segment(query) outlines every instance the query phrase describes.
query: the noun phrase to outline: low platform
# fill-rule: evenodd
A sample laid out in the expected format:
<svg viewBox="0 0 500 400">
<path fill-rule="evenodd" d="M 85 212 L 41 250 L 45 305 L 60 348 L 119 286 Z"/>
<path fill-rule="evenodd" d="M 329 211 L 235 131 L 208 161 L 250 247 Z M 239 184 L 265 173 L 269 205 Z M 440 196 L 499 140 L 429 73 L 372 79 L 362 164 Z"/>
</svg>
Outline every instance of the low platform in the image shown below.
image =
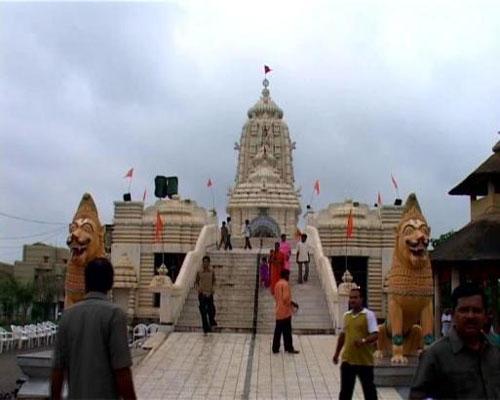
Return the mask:
<svg viewBox="0 0 500 400">
<path fill-rule="evenodd" d="M 408 364 L 404 365 L 395 365 L 391 363 L 389 358 L 384 357 L 383 359 L 377 361 L 374 370 L 374 380 L 377 387 L 409 387 L 418 365 L 418 357 L 408 357 Z"/>
</svg>

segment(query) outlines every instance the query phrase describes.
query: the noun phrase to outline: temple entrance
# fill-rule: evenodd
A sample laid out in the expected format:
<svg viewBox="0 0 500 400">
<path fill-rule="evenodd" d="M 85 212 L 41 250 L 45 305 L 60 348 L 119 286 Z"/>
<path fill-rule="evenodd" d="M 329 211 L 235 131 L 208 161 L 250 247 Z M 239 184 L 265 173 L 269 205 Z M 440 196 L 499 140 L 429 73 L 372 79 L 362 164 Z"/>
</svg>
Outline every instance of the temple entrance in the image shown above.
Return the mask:
<svg viewBox="0 0 500 400">
<path fill-rule="evenodd" d="M 257 217 L 250 222 L 250 229 L 253 237 L 272 237 L 276 238 L 280 237 L 281 230 L 279 226 L 274 219 L 266 215 L 262 215 Z"/>
</svg>

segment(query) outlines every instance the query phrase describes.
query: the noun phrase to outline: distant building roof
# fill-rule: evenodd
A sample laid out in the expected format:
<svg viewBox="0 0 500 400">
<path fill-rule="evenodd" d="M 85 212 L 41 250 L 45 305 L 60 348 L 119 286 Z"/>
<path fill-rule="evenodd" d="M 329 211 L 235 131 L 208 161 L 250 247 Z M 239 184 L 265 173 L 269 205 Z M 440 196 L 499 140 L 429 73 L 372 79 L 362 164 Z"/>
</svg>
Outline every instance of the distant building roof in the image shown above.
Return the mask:
<svg viewBox="0 0 500 400">
<path fill-rule="evenodd" d="M 443 242 L 432 252 L 431 257 L 433 264 L 437 266 L 444 264 L 455 263 L 467 263 L 471 264 L 481 262 L 496 262 L 500 261 L 500 213 L 488 213 L 475 220 L 470 222 L 454 234 L 447 240 Z"/>
<path fill-rule="evenodd" d="M 494 153 L 464 180 L 449 192 L 450 195 L 473 195 L 484 196 L 488 194 L 488 182 L 492 182 L 496 187 L 500 187 L 500 140 L 492 149 Z"/>
</svg>

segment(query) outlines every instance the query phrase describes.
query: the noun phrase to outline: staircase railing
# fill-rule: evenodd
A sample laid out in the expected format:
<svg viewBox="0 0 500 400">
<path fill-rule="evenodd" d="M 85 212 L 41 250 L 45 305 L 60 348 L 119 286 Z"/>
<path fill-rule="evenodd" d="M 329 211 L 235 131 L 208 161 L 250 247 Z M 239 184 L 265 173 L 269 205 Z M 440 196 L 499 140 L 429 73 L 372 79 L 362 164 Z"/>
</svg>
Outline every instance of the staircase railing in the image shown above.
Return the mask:
<svg viewBox="0 0 500 400">
<path fill-rule="evenodd" d="M 320 237 L 318 231 L 315 227 L 309 225 L 305 228 L 305 232 L 308 236 L 308 242 L 313 251 L 313 256 L 315 263 L 317 272 L 326 298 L 331 321 L 335 330 L 340 326 L 339 301 L 337 285 L 330 260 L 324 255 Z"/>
<path fill-rule="evenodd" d="M 179 317 L 190 290 L 193 286 L 195 282 L 197 272 L 200 267 L 203 257 L 209 248 L 215 248 L 217 239 L 217 225 L 210 224 L 203 227 L 198 237 L 194 250 L 188 252 L 185 257 L 179 274 L 172 288 L 170 301 L 172 322 L 175 325 Z"/>
</svg>

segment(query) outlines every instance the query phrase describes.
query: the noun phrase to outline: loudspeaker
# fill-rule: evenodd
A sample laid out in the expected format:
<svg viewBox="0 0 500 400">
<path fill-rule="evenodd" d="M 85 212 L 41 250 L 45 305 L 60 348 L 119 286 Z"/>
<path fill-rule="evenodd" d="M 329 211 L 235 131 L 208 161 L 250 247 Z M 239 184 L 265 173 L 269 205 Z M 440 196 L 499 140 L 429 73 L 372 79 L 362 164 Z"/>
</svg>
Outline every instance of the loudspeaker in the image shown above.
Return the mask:
<svg viewBox="0 0 500 400">
<path fill-rule="evenodd" d="M 174 195 L 177 195 L 178 193 L 178 177 L 173 176 L 175 177 L 167 177 L 167 194 L 170 198 Z"/>
<path fill-rule="evenodd" d="M 123 196 L 123 201 L 128 202 L 132 201 L 131 200 L 131 194 L 129 193 L 125 193 Z"/>
<path fill-rule="evenodd" d="M 402 199 L 396 198 L 394 204 L 396 206 L 401 206 L 402 204 Z"/>
<path fill-rule="evenodd" d="M 155 196 L 158 198 L 165 198 L 167 195 L 167 178 L 164 176 L 156 176 L 154 182 L 155 180 Z"/>
</svg>

